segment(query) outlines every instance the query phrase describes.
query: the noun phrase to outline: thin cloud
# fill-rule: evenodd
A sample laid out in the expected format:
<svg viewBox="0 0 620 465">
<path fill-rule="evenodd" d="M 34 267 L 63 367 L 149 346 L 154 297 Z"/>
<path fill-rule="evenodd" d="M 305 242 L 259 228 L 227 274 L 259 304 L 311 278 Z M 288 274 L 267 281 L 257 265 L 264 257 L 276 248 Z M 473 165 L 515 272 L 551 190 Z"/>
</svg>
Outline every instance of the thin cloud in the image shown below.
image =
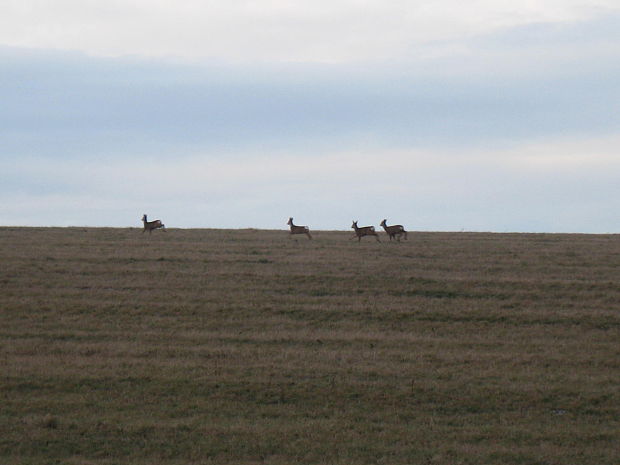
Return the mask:
<svg viewBox="0 0 620 465">
<path fill-rule="evenodd" d="M 106 56 L 138 55 L 155 57 L 214 58 L 234 62 L 254 61 L 327 62 L 334 63 L 401 58 L 410 54 L 414 48 L 430 41 L 457 40 L 521 25 L 544 22 L 551 23 L 587 20 L 618 8 L 614 0 L 565 0 L 537 1 L 479 0 L 467 2 L 444 0 L 429 3 L 337 0 L 292 2 L 286 1 L 251 2 L 240 0 L 224 2 L 187 1 L 174 3 L 141 0 L 101 2 L 88 2 L 81 0 L 62 0 L 51 2 L 21 0 L 4 2 L 0 7 L 0 43 L 13 46 L 80 50 L 90 54 Z"/>
<path fill-rule="evenodd" d="M 50 225 L 132 226 L 138 223 L 137 214 L 146 211 L 166 218 L 167 224 L 178 227 L 253 227 L 282 229 L 287 216 L 301 217 L 318 229 L 347 229 L 352 218 L 374 222 L 386 216 L 411 225 L 411 229 L 582 232 L 609 232 L 618 228 L 617 218 L 609 213 L 620 207 L 620 190 L 615 175 L 620 167 L 620 160 L 614 149 L 620 141 L 616 136 L 589 140 L 555 140 L 503 150 L 472 150 L 465 152 L 445 150 L 379 150 L 334 152 L 315 155 L 299 154 L 247 154 L 235 161 L 206 155 L 149 164 L 130 159 L 109 164 L 104 161 L 69 161 L 59 165 L 51 160 L 23 159 L 0 167 L 7 176 L 21 180 L 25 189 L 3 188 L 0 193 L 4 200 L 0 212 L 0 221 L 14 220 L 27 225 Z M 590 157 L 582 157 L 590 149 Z"/>
</svg>

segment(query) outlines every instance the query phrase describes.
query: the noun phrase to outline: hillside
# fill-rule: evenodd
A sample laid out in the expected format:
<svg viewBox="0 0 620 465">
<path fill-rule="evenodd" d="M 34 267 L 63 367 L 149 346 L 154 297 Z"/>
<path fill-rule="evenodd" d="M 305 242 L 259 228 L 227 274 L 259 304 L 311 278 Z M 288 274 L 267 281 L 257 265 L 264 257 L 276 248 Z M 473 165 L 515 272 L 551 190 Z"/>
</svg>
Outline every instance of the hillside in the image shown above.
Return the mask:
<svg viewBox="0 0 620 465">
<path fill-rule="evenodd" d="M 172 229 L 142 235 L 141 229 L 85 228 L 4 228 L 0 228 L 0 463 L 7 464 L 295 464 L 616 464 L 620 421 L 620 237 L 613 235 L 575 235 L 412 232 L 407 241 L 350 240 L 352 233 L 316 231 L 312 242 L 303 236 L 291 239 L 286 231 Z"/>
</svg>

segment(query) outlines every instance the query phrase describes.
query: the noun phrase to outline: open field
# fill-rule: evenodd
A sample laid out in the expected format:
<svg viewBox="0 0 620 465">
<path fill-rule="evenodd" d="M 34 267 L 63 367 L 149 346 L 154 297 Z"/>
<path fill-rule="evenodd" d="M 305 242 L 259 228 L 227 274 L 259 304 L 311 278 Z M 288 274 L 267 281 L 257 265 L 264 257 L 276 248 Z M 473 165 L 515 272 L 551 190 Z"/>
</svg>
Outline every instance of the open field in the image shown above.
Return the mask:
<svg viewBox="0 0 620 465">
<path fill-rule="evenodd" d="M 0 228 L 0 463 L 5 464 L 419 464 L 618 464 L 620 437 L 620 237 L 612 235 L 559 235 L 460 233 L 410 233 L 408 241 L 376 243 L 372 237 L 350 242 L 351 232 L 313 232 L 315 239 L 290 239 L 286 231 L 228 230 L 172 230 L 143 234 L 137 229 L 33 228 Z"/>
</svg>

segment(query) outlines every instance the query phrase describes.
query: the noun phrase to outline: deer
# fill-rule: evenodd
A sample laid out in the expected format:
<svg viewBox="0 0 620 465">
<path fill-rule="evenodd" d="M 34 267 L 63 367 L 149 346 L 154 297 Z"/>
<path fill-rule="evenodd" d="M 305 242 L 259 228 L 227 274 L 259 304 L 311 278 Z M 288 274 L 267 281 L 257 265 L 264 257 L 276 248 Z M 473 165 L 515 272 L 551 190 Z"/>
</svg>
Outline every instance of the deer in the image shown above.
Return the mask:
<svg viewBox="0 0 620 465">
<path fill-rule="evenodd" d="M 381 242 L 375 230 L 374 226 L 370 226 L 360 227 L 357 226 L 357 221 L 353 221 L 351 228 L 355 230 L 355 235 L 351 239 L 357 237 L 359 243 L 362 237 L 367 236 L 375 236 L 377 242 Z"/>
<path fill-rule="evenodd" d="M 152 230 L 156 229 L 160 229 L 161 228 L 165 233 L 165 226 L 160 220 L 148 221 L 147 218 L 147 214 L 143 214 L 142 220 L 144 225 L 143 233 L 147 231 L 151 234 Z"/>
<path fill-rule="evenodd" d="M 290 227 L 290 235 L 302 234 L 306 234 L 311 241 L 312 238 L 308 226 L 302 226 L 294 225 L 293 221 L 293 217 L 290 217 L 287 223 Z"/>
<path fill-rule="evenodd" d="M 396 225 L 388 226 L 385 218 L 380 224 L 388 235 L 390 240 L 390 241 L 395 237 L 399 242 L 401 235 L 404 235 L 404 239 L 407 240 L 407 232 L 402 225 Z"/>
</svg>

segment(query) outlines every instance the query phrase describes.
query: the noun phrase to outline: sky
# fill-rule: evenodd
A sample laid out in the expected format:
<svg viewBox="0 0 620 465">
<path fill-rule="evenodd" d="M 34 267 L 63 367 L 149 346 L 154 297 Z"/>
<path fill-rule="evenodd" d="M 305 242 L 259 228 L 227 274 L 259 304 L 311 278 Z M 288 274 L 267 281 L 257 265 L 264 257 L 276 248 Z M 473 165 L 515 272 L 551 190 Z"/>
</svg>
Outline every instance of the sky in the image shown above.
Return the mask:
<svg viewBox="0 0 620 465">
<path fill-rule="evenodd" d="M 0 3 L 0 226 L 87 226 L 140 227 L 143 212 L 171 227 L 286 229 L 289 216 L 313 229 L 349 229 L 352 221 L 377 226 L 383 218 L 414 231 L 458 231 L 615 233 L 620 231 L 620 6 L 616 0 L 473 0 L 398 1 L 342 0 L 187 1 L 139 0 L 5 0 Z"/>
</svg>

